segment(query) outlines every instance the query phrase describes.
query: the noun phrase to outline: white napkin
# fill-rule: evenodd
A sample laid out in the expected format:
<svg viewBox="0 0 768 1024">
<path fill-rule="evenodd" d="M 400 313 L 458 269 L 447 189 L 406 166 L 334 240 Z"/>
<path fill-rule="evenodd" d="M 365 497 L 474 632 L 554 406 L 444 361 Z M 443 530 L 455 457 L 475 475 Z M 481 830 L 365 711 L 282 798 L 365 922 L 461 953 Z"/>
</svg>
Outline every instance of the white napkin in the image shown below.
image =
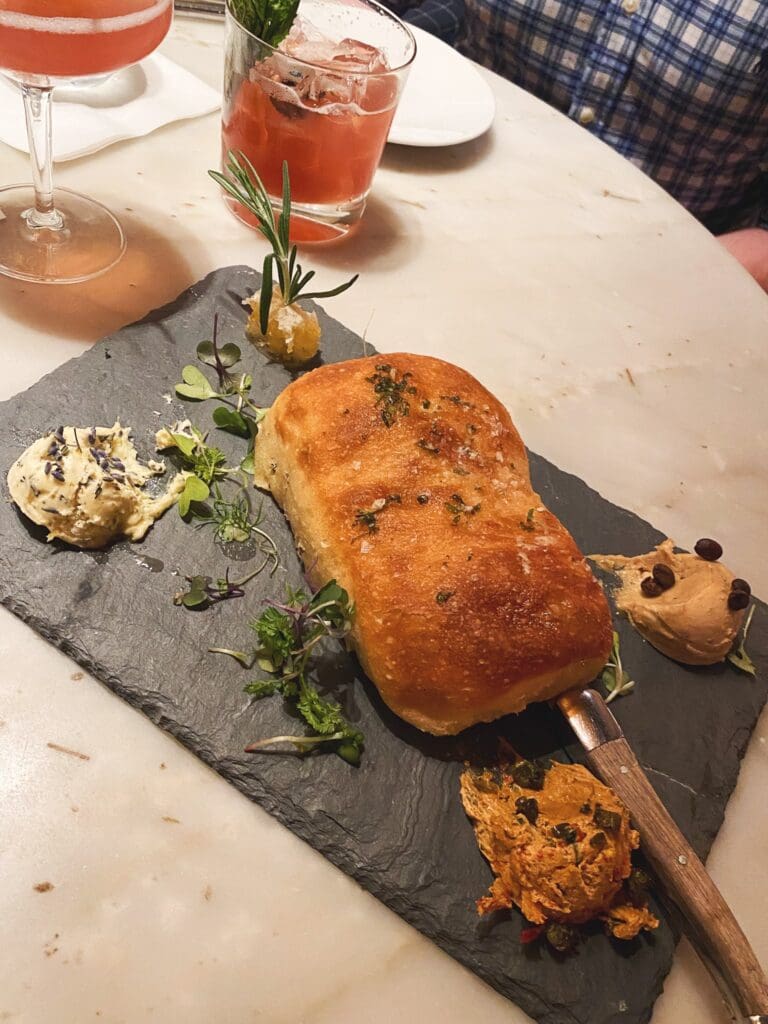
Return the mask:
<svg viewBox="0 0 768 1024">
<path fill-rule="evenodd" d="M 64 86 L 55 89 L 52 108 L 54 161 L 66 161 L 97 151 L 117 141 L 146 135 L 161 126 L 175 121 L 201 116 L 219 108 L 221 100 L 220 94 L 187 71 L 156 52 L 135 66 L 118 71 L 98 84 L 74 87 Z M 29 152 L 21 96 L 16 84 L 0 76 L 0 140 L 23 152 Z"/>
</svg>

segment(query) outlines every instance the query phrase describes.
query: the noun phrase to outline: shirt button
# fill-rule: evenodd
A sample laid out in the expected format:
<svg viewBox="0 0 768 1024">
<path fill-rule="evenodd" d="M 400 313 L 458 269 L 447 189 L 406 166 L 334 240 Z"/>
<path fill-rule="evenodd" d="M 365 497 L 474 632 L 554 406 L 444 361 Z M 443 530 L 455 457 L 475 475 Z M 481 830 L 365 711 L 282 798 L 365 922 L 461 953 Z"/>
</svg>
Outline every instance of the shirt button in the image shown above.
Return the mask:
<svg viewBox="0 0 768 1024">
<path fill-rule="evenodd" d="M 639 0 L 623 0 L 622 7 L 625 13 L 631 15 L 637 12 L 639 8 Z"/>
<path fill-rule="evenodd" d="M 595 112 L 593 108 L 589 106 L 585 106 L 580 111 L 578 117 L 579 122 L 583 125 L 590 125 L 595 119 Z"/>
</svg>

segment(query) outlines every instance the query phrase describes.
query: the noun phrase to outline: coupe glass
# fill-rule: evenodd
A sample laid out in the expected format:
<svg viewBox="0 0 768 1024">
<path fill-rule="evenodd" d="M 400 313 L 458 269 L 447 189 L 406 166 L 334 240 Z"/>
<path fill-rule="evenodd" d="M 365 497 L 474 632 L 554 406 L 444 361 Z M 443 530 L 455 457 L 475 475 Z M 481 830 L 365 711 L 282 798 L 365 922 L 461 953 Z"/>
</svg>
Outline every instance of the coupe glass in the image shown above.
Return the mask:
<svg viewBox="0 0 768 1024">
<path fill-rule="evenodd" d="M 255 167 L 277 209 L 280 205 L 283 160 L 288 162 L 292 196 L 291 238 L 297 241 L 320 241 L 342 236 L 360 219 L 416 48 L 412 33 L 400 20 L 373 0 L 301 0 L 296 25 L 277 49 L 250 33 L 237 21 L 227 3 L 227 22 L 222 139 L 224 165 L 229 151 L 243 152 Z M 249 214 L 227 199 L 235 214 L 253 225 Z"/>
<path fill-rule="evenodd" d="M 0 188 L 0 273 L 34 282 L 73 283 L 96 277 L 115 265 L 125 250 L 125 238 L 117 219 L 100 203 L 66 189 L 52 190 L 51 95 L 54 85 L 96 83 L 113 72 L 141 60 L 158 46 L 170 27 L 174 0 L 0 0 L 0 70 L 21 86 L 32 165 L 33 186 L 15 185 Z"/>
</svg>

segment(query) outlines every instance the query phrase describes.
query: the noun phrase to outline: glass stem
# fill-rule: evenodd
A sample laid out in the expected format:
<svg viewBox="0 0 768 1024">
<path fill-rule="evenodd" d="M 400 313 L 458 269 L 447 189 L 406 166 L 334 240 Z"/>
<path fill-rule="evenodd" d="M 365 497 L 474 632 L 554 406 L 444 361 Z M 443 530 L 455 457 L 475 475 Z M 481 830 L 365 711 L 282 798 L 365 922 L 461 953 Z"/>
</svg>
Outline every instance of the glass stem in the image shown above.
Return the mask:
<svg viewBox="0 0 768 1024">
<path fill-rule="evenodd" d="M 32 164 L 33 182 L 35 193 L 35 208 L 25 212 L 24 217 L 30 228 L 44 228 L 58 230 L 63 227 L 63 219 L 53 205 L 52 163 L 51 86 L 41 87 L 23 84 L 21 87 L 25 111 L 27 133 Z"/>
</svg>

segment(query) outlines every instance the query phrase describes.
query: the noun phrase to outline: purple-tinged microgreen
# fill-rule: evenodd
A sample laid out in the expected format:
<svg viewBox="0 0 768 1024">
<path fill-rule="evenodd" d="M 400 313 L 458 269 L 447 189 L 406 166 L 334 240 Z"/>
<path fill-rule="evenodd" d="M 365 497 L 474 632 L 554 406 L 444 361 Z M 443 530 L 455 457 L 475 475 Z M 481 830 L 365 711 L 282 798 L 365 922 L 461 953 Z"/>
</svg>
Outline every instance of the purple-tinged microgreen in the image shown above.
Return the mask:
<svg viewBox="0 0 768 1024">
<path fill-rule="evenodd" d="M 209 576 L 198 575 L 185 578 L 189 584 L 187 591 L 181 591 L 174 595 L 174 604 L 181 605 L 189 609 L 197 609 L 201 610 L 221 601 L 242 597 L 245 593 L 244 586 L 261 571 L 262 566 L 252 572 L 242 579 L 235 581 L 229 580 L 229 568 L 225 573 L 225 577 L 214 580 Z"/>
</svg>

